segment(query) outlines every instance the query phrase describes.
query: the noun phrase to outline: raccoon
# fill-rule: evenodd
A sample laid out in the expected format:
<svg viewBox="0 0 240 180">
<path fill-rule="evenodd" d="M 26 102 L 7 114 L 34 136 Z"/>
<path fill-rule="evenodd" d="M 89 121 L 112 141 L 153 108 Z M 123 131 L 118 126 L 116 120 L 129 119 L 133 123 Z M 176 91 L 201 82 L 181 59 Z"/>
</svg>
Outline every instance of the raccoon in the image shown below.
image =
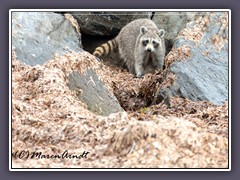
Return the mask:
<svg viewBox="0 0 240 180">
<path fill-rule="evenodd" d="M 129 72 L 136 75 L 136 77 L 140 77 L 147 73 L 152 72 L 159 68 L 163 69 L 164 64 L 165 50 L 165 42 L 164 38 L 165 32 L 163 29 L 158 29 L 156 25 L 152 20 L 148 19 L 138 19 L 131 22 L 121 29 L 120 33 L 113 39 L 102 45 L 96 48 L 93 54 L 98 57 L 105 55 L 107 55 L 113 51 L 118 50 L 119 55 L 124 61 L 127 67 Z"/>
</svg>

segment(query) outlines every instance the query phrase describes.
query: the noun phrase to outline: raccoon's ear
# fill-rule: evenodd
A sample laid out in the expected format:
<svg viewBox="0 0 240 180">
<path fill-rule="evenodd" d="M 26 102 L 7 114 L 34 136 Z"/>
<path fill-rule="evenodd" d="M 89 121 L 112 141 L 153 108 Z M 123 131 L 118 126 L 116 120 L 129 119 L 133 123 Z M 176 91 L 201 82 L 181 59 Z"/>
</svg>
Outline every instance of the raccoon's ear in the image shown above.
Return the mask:
<svg viewBox="0 0 240 180">
<path fill-rule="evenodd" d="M 163 29 L 159 29 L 161 30 L 158 30 L 157 34 L 158 34 L 160 38 L 164 37 L 165 33 L 165 30 Z"/>
<path fill-rule="evenodd" d="M 148 30 L 145 26 L 141 26 L 140 28 L 140 32 L 142 35 L 146 33 Z"/>
</svg>

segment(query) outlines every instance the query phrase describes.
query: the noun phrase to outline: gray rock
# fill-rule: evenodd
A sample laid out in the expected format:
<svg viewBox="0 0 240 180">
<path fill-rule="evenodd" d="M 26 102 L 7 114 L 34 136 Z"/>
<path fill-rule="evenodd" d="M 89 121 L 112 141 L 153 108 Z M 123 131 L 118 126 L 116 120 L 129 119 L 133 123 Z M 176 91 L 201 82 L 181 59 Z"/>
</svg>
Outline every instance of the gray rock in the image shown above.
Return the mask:
<svg viewBox="0 0 240 180">
<path fill-rule="evenodd" d="M 210 12 L 155 12 L 155 13 L 152 19 L 157 25 L 159 28 L 163 28 L 165 31 L 166 45 L 167 51 L 165 52 L 169 52 L 171 49 L 175 41 L 177 36 L 181 30 L 185 28 L 187 23 L 191 21 L 194 21 L 197 17 L 206 15 Z"/>
<path fill-rule="evenodd" d="M 114 36 L 118 34 L 118 33 L 122 28 L 124 26 L 130 22 L 135 19 L 144 18 L 150 18 L 152 14 L 151 12 L 68 12 L 71 13 L 78 22 L 81 28 L 81 31 L 87 34 L 94 35 L 109 35 Z"/>
<path fill-rule="evenodd" d="M 33 66 L 38 64 L 42 64 L 53 57 L 57 52 L 60 56 L 71 51 L 78 52 L 82 52 L 81 45 L 81 36 L 75 29 L 71 24 L 69 20 L 65 19 L 63 15 L 55 13 L 49 12 L 12 12 L 12 46 L 14 46 L 17 57 L 17 59 L 29 65 Z"/>
<path fill-rule="evenodd" d="M 156 12 L 152 20 L 156 23 L 159 28 L 163 28 L 165 31 L 166 32 L 165 37 L 173 43 L 177 36 L 180 30 L 181 30 L 185 27 L 187 18 L 186 12 Z"/>
<path fill-rule="evenodd" d="M 77 72 L 72 72 L 69 76 L 69 88 L 72 90 L 76 90 L 77 92 L 80 88 L 82 90 L 81 91 L 78 95 L 79 99 L 88 105 L 88 108 L 95 113 L 106 116 L 112 113 L 114 113 L 124 111 L 120 105 L 118 101 L 115 96 L 111 94 L 104 84 L 99 78 L 95 71 L 89 68 L 85 74 L 81 74 Z"/>
<path fill-rule="evenodd" d="M 191 56 L 171 64 L 169 71 L 175 73 L 175 81 L 171 89 L 172 94 L 188 98 L 194 101 L 201 100 L 206 100 L 218 105 L 222 104 L 228 100 L 228 56 L 228 26 L 224 22 L 224 18 L 226 21 L 227 15 L 223 12 L 217 12 L 211 14 L 208 18 L 207 26 L 205 26 L 205 30 L 200 31 L 203 33 L 202 38 L 198 41 L 191 40 L 187 35 L 182 35 L 184 36 L 178 38 L 174 44 L 173 48 L 177 48 L 188 45 L 190 49 Z M 197 34 L 195 27 L 196 23 L 194 22 L 188 24 L 187 29 L 189 31 Z"/>
</svg>

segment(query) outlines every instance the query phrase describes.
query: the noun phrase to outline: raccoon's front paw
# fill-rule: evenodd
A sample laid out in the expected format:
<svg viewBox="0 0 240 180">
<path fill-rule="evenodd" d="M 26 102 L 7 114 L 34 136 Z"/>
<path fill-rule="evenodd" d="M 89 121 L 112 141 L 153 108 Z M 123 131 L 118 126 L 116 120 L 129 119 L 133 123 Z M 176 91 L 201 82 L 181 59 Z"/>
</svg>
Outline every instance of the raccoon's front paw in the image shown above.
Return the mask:
<svg viewBox="0 0 240 180">
<path fill-rule="evenodd" d="M 137 73 L 136 77 L 139 78 L 143 76 L 143 73 Z"/>
</svg>

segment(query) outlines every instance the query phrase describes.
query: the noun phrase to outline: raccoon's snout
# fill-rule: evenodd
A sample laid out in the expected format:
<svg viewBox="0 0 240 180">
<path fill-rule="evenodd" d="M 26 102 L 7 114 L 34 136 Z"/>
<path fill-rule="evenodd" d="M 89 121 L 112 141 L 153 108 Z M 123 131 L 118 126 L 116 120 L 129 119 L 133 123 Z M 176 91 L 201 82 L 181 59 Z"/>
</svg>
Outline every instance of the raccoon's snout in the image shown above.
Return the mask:
<svg viewBox="0 0 240 180">
<path fill-rule="evenodd" d="M 145 47 L 145 51 L 149 53 L 154 51 L 154 49 L 152 45 L 150 44 L 149 44 Z"/>
<path fill-rule="evenodd" d="M 152 49 L 151 48 L 147 48 L 147 52 L 152 52 Z"/>
</svg>

